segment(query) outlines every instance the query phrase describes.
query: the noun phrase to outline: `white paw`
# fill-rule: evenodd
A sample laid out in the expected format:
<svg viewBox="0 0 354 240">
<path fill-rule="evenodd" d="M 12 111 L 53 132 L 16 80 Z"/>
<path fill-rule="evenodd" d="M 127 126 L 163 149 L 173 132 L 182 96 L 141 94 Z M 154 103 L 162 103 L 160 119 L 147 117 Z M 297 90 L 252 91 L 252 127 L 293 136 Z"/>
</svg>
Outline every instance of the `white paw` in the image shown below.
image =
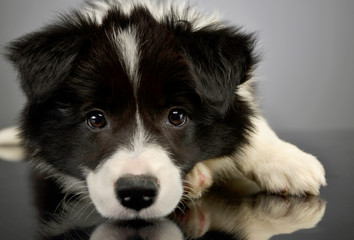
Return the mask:
<svg viewBox="0 0 354 240">
<path fill-rule="evenodd" d="M 212 185 L 212 177 L 210 169 L 204 164 L 202 163 L 197 163 L 194 167 L 187 175 L 185 181 L 185 189 L 189 197 L 194 199 L 199 198 L 200 198 L 205 191 Z"/>
<path fill-rule="evenodd" d="M 24 148 L 21 143 L 21 141 L 19 135 L 19 131 L 20 131 L 18 127 L 11 127 L 0 130 L 0 160 L 15 161 L 23 161 L 25 158 L 25 152 Z"/>
<path fill-rule="evenodd" d="M 300 150 L 296 147 L 290 144 L 286 143 L 286 145 L 281 145 L 283 148 L 275 148 L 276 152 L 274 152 L 269 156 L 265 156 L 261 157 L 254 168 L 253 175 L 254 180 L 259 184 L 262 189 L 268 192 L 287 195 L 304 195 L 309 194 L 318 196 L 320 187 L 326 185 L 325 174 L 324 168 L 317 158 Z"/>
</svg>

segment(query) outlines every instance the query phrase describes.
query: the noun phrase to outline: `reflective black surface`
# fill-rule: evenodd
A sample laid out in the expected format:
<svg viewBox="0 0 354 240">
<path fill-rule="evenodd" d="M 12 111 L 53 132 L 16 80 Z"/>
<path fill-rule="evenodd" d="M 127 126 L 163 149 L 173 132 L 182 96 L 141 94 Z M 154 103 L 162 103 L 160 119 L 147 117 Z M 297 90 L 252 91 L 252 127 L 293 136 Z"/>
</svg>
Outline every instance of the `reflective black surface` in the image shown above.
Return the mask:
<svg viewBox="0 0 354 240">
<path fill-rule="evenodd" d="M 301 148 L 316 155 L 325 166 L 328 186 L 321 189 L 321 197 L 285 197 L 261 194 L 255 196 L 243 197 L 238 194 L 237 190 L 215 188 L 202 198 L 194 202 L 186 202 L 180 205 L 178 210 L 166 218 L 149 221 L 139 221 L 129 222 L 109 221 L 100 217 L 88 201 L 71 195 L 63 197 L 55 184 L 39 176 L 33 177 L 31 171 L 25 163 L 15 163 L 0 161 L 0 206 L 1 210 L 0 239 L 149 239 L 215 239 L 219 240 L 244 239 L 354 239 L 354 189 L 353 185 L 354 175 L 354 132 L 344 132 L 306 133 L 279 134 L 282 138 L 296 144 Z"/>
</svg>

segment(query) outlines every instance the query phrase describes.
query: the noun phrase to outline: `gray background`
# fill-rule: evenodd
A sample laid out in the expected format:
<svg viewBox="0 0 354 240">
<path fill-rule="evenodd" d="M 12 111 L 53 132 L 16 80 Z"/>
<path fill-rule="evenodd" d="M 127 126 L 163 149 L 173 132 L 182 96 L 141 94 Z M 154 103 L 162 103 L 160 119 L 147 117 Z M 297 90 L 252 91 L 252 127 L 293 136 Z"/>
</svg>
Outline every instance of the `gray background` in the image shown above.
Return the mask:
<svg viewBox="0 0 354 240">
<path fill-rule="evenodd" d="M 260 39 L 258 49 L 265 56 L 257 71 L 257 75 L 262 79 L 260 83 L 260 98 L 263 110 L 270 123 L 276 130 L 285 131 L 304 131 L 347 130 L 354 129 L 354 20 L 354 1 L 304 0 L 294 1 L 270 0 L 266 1 L 262 0 L 233 1 L 221 0 L 190 0 L 205 12 L 218 11 L 229 23 L 241 25 L 248 31 L 257 31 Z M 9 41 L 26 33 L 34 30 L 49 22 L 60 12 L 79 5 L 83 2 L 79 0 L 16 0 L 6 1 L 0 2 L 0 45 L 1 49 Z M 15 124 L 20 110 L 24 102 L 24 98 L 19 89 L 15 71 L 2 57 L 0 63 L 0 128 Z"/>
</svg>

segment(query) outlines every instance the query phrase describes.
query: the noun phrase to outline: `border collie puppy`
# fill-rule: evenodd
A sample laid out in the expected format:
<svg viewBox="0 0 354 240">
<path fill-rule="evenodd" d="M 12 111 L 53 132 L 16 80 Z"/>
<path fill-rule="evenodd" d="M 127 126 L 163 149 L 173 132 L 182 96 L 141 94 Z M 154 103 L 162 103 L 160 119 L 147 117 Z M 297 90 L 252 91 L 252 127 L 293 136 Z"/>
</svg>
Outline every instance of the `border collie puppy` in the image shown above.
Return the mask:
<svg viewBox="0 0 354 240">
<path fill-rule="evenodd" d="M 254 96 L 252 73 L 258 58 L 254 53 L 255 41 L 254 35 L 245 33 L 236 27 L 229 26 L 215 17 L 202 15 L 186 5 L 148 0 L 108 0 L 88 3 L 81 9 L 62 16 L 54 23 L 18 39 L 7 46 L 7 56 L 18 71 L 22 89 L 28 100 L 22 114 L 20 134 L 27 156 L 40 170 L 57 179 L 64 191 L 84 194 L 88 194 L 97 210 L 105 217 L 117 219 L 153 218 L 167 215 L 172 212 L 184 194 L 197 198 L 214 183 L 229 181 L 236 178 L 243 178 L 253 181 L 261 191 L 293 195 L 318 194 L 320 186 L 326 184 L 323 167 L 316 158 L 279 139 L 259 113 Z"/>
</svg>

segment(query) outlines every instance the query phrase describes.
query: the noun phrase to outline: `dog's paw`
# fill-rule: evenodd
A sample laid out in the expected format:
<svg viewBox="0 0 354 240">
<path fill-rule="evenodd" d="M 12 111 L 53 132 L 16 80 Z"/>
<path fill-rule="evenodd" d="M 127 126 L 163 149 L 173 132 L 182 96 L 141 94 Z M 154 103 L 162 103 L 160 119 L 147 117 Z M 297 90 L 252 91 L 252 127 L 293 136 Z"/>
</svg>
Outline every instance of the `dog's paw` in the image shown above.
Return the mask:
<svg viewBox="0 0 354 240">
<path fill-rule="evenodd" d="M 0 130 L 0 160 L 13 161 L 23 161 L 25 158 L 25 152 L 24 148 L 21 143 L 21 141 L 19 135 L 19 128 L 17 127 L 11 127 Z"/>
<path fill-rule="evenodd" d="M 187 193 L 188 196 L 193 199 L 200 198 L 205 191 L 213 184 L 212 175 L 210 170 L 205 164 L 201 163 L 197 163 L 194 167 L 187 175 L 185 181 L 185 189 Z"/>
<path fill-rule="evenodd" d="M 259 161 L 253 173 L 253 177 L 260 187 L 267 192 L 286 195 L 304 195 L 309 194 L 318 196 L 320 187 L 326 185 L 325 174 L 324 168 L 317 158 L 300 150 L 296 147 L 290 144 L 281 149 L 277 149 L 280 151 L 272 154 L 271 158 L 266 157 Z"/>
</svg>

